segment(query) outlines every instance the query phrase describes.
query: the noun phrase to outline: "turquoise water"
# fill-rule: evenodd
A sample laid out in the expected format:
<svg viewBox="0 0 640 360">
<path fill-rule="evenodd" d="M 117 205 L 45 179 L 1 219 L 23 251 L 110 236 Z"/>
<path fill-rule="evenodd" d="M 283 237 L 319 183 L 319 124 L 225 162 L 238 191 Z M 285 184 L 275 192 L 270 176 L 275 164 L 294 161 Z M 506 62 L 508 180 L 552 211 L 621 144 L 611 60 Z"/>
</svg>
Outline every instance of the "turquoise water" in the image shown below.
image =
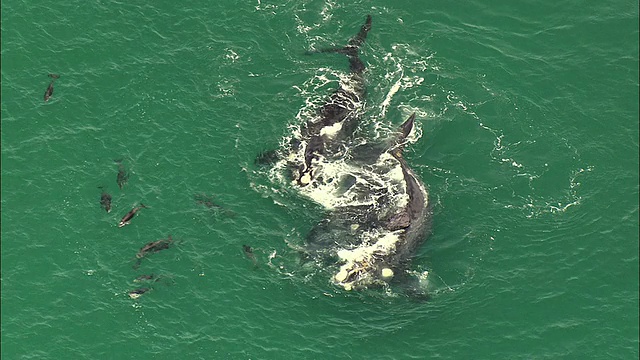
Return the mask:
<svg viewBox="0 0 640 360">
<path fill-rule="evenodd" d="M 66 1 L 45 4 L 5 0 L 2 5 L 2 359 L 557 359 L 638 359 L 638 195 L 638 66 L 638 2 L 506 2 L 312 1 L 217 3 Z M 329 283 L 329 270 L 300 265 L 296 247 L 323 216 L 316 205 L 275 183 L 252 162 L 259 152 L 277 146 L 314 90 L 319 97 L 333 89 L 335 71 L 347 71 L 347 60 L 331 54 L 304 56 L 307 49 L 343 44 L 357 31 L 368 13 L 374 21 L 361 57 L 368 66 L 368 114 L 393 129 L 415 110 L 422 136 L 404 155 L 429 189 L 434 206 L 432 234 L 416 254 L 411 270 L 428 276 L 432 297 L 428 303 L 385 291 L 345 292 Z M 144 260 L 138 270 L 131 268 L 140 246 L 172 234 L 177 245 Z M 143 285 L 133 282 L 138 275 L 152 273 L 161 277 L 144 296 L 132 301 L 126 293 Z M 116 227 L 121 217 L 140 201 L 147 205 L 126 228 Z M 49 72 L 60 74 L 51 100 L 43 102 Z M 210 195 L 223 209 L 210 209 L 193 201 L 196 194 Z M 121 191 L 116 185 L 119 158 L 131 176 Z M 100 208 L 100 185 L 114 198 L 110 214 Z M 258 266 L 243 254 L 242 243 L 253 246 Z M 330 83 L 316 88 L 325 76 Z"/>
</svg>

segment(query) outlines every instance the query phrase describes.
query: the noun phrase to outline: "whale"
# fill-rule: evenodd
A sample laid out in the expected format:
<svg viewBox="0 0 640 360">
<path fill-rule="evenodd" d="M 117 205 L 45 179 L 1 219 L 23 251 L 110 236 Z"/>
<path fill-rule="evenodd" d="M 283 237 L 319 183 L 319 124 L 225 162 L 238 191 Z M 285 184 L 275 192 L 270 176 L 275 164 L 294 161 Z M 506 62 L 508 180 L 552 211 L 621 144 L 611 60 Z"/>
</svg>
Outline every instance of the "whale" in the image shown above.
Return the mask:
<svg viewBox="0 0 640 360">
<path fill-rule="evenodd" d="M 343 47 L 322 49 L 317 51 L 307 51 L 308 56 L 316 52 L 325 53 L 338 53 L 346 55 L 350 63 L 350 73 L 349 78 L 346 82 L 347 86 L 342 86 L 332 93 L 323 105 L 318 111 L 317 115 L 306 122 L 302 130 L 302 136 L 305 140 L 304 149 L 304 163 L 298 166 L 298 172 L 297 181 L 300 186 L 307 186 L 314 176 L 313 160 L 321 156 L 329 156 L 340 152 L 339 143 L 354 131 L 365 94 L 365 85 L 363 73 L 366 67 L 359 56 L 359 49 L 364 43 L 368 33 L 371 29 L 372 18 L 369 14 L 359 32 Z"/>
<path fill-rule="evenodd" d="M 346 46 L 310 51 L 306 54 L 333 53 L 345 55 L 349 61 L 349 72 L 340 78 L 340 86 L 328 96 L 311 117 L 305 118 L 287 141 L 282 141 L 278 160 L 271 169 L 272 179 L 283 179 L 291 188 L 324 208 L 324 218 L 310 230 L 304 240 L 303 250 L 305 258 L 332 268 L 330 282 L 346 290 L 357 290 L 376 287 L 388 287 L 406 277 L 413 256 L 430 233 L 432 213 L 428 190 L 404 157 L 404 148 L 416 138 L 416 113 L 410 114 L 399 127 L 384 139 L 370 139 L 360 125 L 365 114 L 366 80 L 367 67 L 359 54 L 372 27 L 372 18 L 369 14 L 357 34 L 349 40 Z"/>
<path fill-rule="evenodd" d="M 334 259 L 339 266 L 331 281 L 347 290 L 360 289 L 369 287 L 388 286 L 394 278 L 405 278 L 404 274 L 409 268 L 411 259 L 430 232 L 432 210 L 427 191 L 424 185 L 403 157 L 403 145 L 409 133 L 413 130 L 415 114 L 412 114 L 401 127 L 397 142 L 377 152 L 370 147 L 366 148 L 367 162 L 353 161 L 347 175 L 359 180 L 346 183 L 351 197 L 361 200 L 334 207 L 323 220 L 312 229 L 306 239 L 308 250 L 325 258 Z"/>
</svg>

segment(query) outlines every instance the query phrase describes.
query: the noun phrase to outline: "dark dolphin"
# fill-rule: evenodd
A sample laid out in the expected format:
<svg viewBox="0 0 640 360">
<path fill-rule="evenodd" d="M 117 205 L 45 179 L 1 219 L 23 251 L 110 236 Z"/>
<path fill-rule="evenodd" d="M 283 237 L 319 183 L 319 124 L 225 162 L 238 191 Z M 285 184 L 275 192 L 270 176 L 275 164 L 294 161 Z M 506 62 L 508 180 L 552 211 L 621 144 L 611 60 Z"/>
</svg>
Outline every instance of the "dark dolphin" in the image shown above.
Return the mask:
<svg viewBox="0 0 640 360">
<path fill-rule="evenodd" d="M 122 189 L 123 187 L 127 182 L 129 178 L 129 174 L 124 167 L 122 163 L 122 160 L 115 160 L 115 161 L 118 165 L 117 183 L 119 188 Z"/>
<path fill-rule="evenodd" d="M 155 274 L 150 274 L 148 275 L 144 274 L 139 276 L 135 279 L 134 278 L 134 282 L 142 282 L 154 280 L 155 281 L 159 280 L 160 279 L 156 277 Z"/>
<path fill-rule="evenodd" d="M 208 208 L 212 209 L 213 208 L 221 209 L 223 207 L 222 206 L 214 202 L 212 197 L 204 194 L 198 194 L 194 195 L 194 200 L 199 204 L 203 205 Z"/>
<path fill-rule="evenodd" d="M 54 88 L 54 84 L 55 80 L 59 78 L 59 75 L 55 74 L 48 74 L 48 76 L 52 78 L 52 80 L 46 90 L 44 94 L 44 101 L 46 102 L 50 99 L 53 94 Z"/>
<path fill-rule="evenodd" d="M 139 288 L 128 292 L 128 296 L 132 299 L 137 299 L 145 293 L 152 289 L 150 288 Z"/>
<path fill-rule="evenodd" d="M 167 239 L 163 239 L 148 243 L 143 246 L 136 255 L 136 258 L 140 259 L 150 253 L 154 253 L 168 248 L 173 242 L 171 235 L 169 235 Z"/>
<path fill-rule="evenodd" d="M 253 249 L 248 245 L 242 245 L 243 249 L 244 252 L 247 257 L 248 258 L 253 262 L 254 266 L 258 266 L 257 260 L 254 254 L 253 253 Z"/>
<path fill-rule="evenodd" d="M 194 197 L 195 202 L 204 206 L 209 209 L 215 214 L 222 214 L 228 217 L 235 217 L 236 213 L 232 210 L 226 208 L 221 205 L 215 201 L 214 202 L 214 197 L 204 194 L 195 194 Z"/>
<path fill-rule="evenodd" d="M 110 194 L 109 194 L 105 191 L 104 190 L 103 186 L 99 186 L 99 187 L 102 191 L 100 202 L 101 205 L 105 210 L 108 214 L 111 210 L 111 204 L 112 198 Z"/>
<path fill-rule="evenodd" d="M 140 206 L 136 207 L 135 207 L 124 216 L 121 220 L 118 225 L 118 227 L 122 227 L 128 224 L 129 224 L 130 220 L 134 217 L 139 210 L 143 208 L 148 208 L 143 204 L 141 202 Z"/>
<path fill-rule="evenodd" d="M 136 269 L 140 266 L 142 260 L 146 255 L 151 254 L 158 252 L 162 250 L 168 249 L 173 242 L 171 235 L 169 235 L 167 239 L 161 239 L 156 241 L 150 242 L 146 244 L 142 247 L 140 249 L 136 255 L 136 262 L 133 267 Z"/>
</svg>

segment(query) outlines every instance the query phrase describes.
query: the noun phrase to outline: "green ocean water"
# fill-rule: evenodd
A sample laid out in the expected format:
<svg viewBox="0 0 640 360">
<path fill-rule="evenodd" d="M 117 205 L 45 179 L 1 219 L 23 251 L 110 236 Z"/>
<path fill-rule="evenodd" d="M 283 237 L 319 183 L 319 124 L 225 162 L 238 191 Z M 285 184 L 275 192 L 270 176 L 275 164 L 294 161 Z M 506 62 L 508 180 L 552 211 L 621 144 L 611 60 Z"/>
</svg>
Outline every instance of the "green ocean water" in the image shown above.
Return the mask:
<svg viewBox="0 0 640 360">
<path fill-rule="evenodd" d="M 2 359 L 638 359 L 639 143 L 638 1 L 566 2 L 536 1 L 353 1 L 152 2 L 70 1 L 39 3 L 2 1 L 2 121 L 1 125 Z M 373 27 L 362 50 L 368 84 L 367 114 L 379 124 L 393 128 L 416 111 L 421 138 L 405 150 L 406 159 L 428 188 L 434 208 L 432 233 L 413 259 L 412 271 L 427 275 L 431 298 L 427 303 L 398 293 L 375 290 L 346 292 L 330 284 L 330 270 L 300 265 L 296 247 L 323 215 L 318 206 L 277 184 L 253 161 L 259 152 L 277 147 L 311 96 L 323 96 L 336 87 L 335 71 L 348 71 L 348 61 L 336 54 L 305 55 L 306 50 L 344 44 L 358 29 L 368 13 L 373 16 Z M 132 268 L 136 253 L 143 244 L 172 235 L 176 246 L 145 259 L 138 270 Z M 141 201 L 146 205 L 127 227 L 117 228 L 119 219 Z M 117 158 L 131 175 L 121 190 L 116 183 Z M 110 214 L 100 208 L 100 185 L 114 198 Z M 51 100 L 42 101 L 51 73 L 59 74 Z M 222 207 L 210 209 L 193 200 L 199 193 L 210 197 Z M 145 285 L 133 282 L 138 275 L 154 273 L 161 279 Z M 144 285 L 154 288 L 135 301 L 127 292 Z M 242 244 L 252 245 L 258 266 L 243 254 Z"/>
</svg>

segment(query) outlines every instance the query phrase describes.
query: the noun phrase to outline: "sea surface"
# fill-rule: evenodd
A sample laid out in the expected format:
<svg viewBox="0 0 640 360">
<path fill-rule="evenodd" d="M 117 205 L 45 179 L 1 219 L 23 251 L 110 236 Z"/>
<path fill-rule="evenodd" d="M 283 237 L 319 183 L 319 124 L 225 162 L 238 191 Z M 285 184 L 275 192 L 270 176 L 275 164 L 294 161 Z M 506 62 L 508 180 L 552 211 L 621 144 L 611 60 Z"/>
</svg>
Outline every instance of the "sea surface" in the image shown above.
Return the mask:
<svg viewBox="0 0 640 360">
<path fill-rule="evenodd" d="M 639 1 L 334 1 L 150 1 L 62 0 L 54 2 L 2 1 L 1 99 L 2 359 L 639 359 L 639 170 Z M 253 163 L 259 153 L 277 148 L 313 100 L 327 95 L 338 86 L 336 73 L 348 71 L 348 62 L 341 54 L 306 54 L 310 50 L 344 45 L 358 30 L 369 13 L 374 22 L 360 56 L 367 66 L 367 119 L 393 130 L 415 111 L 420 138 L 405 149 L 405 158 L 428 188 L 433 206 L 432 233 L 415 254 L 410 271 L 428 283 L 429 301 L 385 289 L 346 291 L 330 283 L 331 269 L 302 262 L 299 248 L 311 228 L 325 217 L 322 208 L 269 177 L 267 168 Z M 134 270 L 136 252 L 145 244 L 172 235 L 172 247 L 144 258 Z M 139 203 L 145 204 L 128 226 L 117 228 L 118 220 Z M 60 74 L 49 102 L 42 99 L 52 74 Z M 100 206 L 102 190 L 113 196 L 111 213 Z M 120 166 L 130 176 L 120 189 L 116 180 Z M 129 290 L 149 288 L 138 300 L 128 297 Z M 242 245 L 252 246 L 256 265 L 243 251 Z M 151 281 L 133 281 L 144 274 L 155 274 Z"/>
</svg>

